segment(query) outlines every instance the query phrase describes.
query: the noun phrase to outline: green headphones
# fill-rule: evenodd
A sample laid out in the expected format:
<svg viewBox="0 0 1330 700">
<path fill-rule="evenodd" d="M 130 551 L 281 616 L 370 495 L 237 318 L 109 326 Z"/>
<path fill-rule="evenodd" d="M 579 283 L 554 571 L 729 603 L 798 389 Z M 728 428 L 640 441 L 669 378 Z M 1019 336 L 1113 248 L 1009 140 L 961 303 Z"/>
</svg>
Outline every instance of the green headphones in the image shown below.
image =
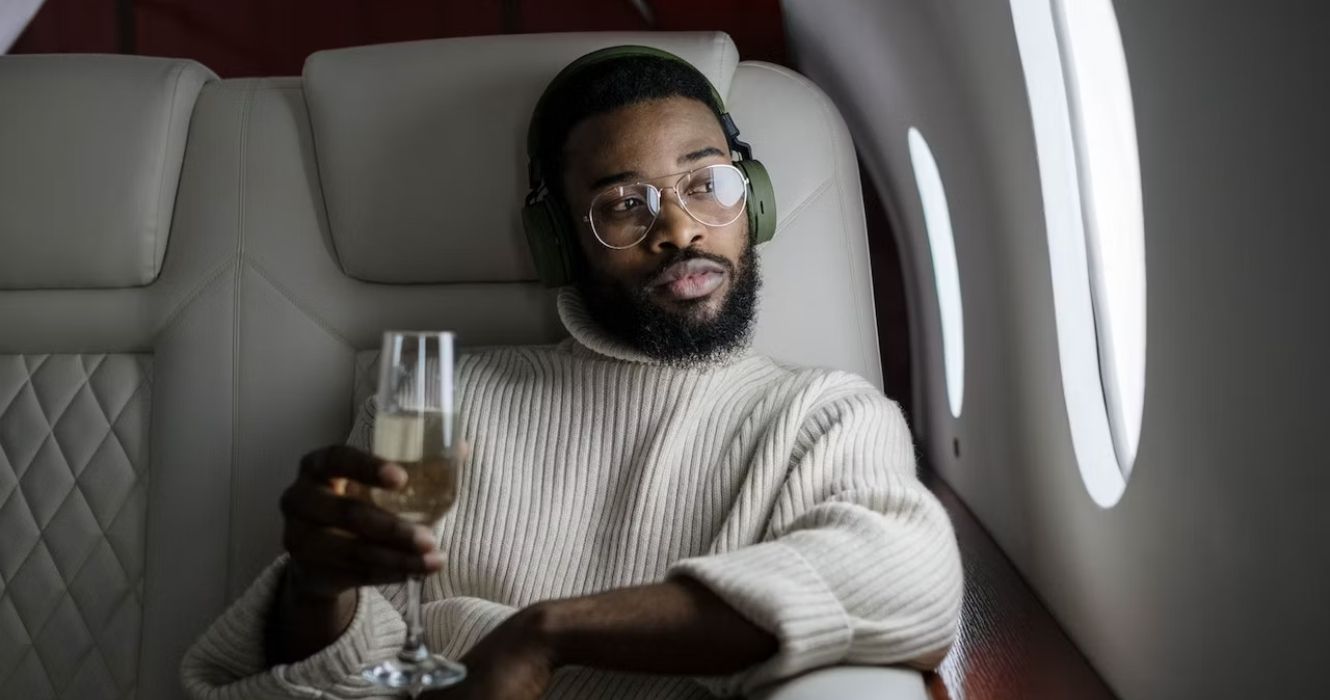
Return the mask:
<svg viewBox="0 0 1330 700">
<path fill-rule="evenodd" d="M 671 53 L 650 47 L 625 45 L 602 49 L 583 56 L 560 71 L 546 88 L 533 112 L 527 139 L 528 169 L 530 190 L 522 210 L 522 223 L 538 274 L 547 287 L 559 287 L 573 282 L 573 256 L 578 244 L 571 218 L 557 197 L 552 195 L 544 182 L 537 159 L 539 151 L 539 127 L 547 97 L 572 76 L 592 65 L 618 58 L 633 56 L 656 57 L 680 63 L 692 70 L 698 70 L 685 60 Z M 722 98 L 708 80 L 714 107 L 719 112 L 730 150 L 741 158 L 732 162 L 742 172 L 748 184 L 747 219 L 749 235 L 755 243 L 764 243 L 773 237 L 776 227 L 776 202 L 770 178 L 764 166 L 752 158 L 750 146 L 739 139 L 739 130 L 726 110 Z"/>
</svg>

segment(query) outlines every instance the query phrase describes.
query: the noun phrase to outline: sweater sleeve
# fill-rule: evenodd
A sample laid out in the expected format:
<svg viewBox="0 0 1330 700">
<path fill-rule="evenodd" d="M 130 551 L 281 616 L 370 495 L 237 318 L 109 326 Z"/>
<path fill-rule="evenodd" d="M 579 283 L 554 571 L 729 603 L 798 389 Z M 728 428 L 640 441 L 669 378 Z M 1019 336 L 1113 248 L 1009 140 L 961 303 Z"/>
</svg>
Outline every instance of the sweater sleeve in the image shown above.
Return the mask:
<svg viewBox="0 0 1330 700">
<path fill-rule="evenodd" d="M 362 680 L 358 673 L 368 662 L 391 658 L 404 644 L 406 629 L 402 614 L 406 599 L 404 584 L 359 588 L 357 607 L 348 628 L 331 645 L 296 663 L 267 666 L 265 640 L 267 621 L 289 558 L 284 554 L 271 564 L 186 653 L 181 664 L 181 679 L 188 695 L 197 700 L 248 700 L 252 698 L 329 698 L 397 697 Z M 427 581 L 423 592 L 422 619 L 429 648 L 456 659 L 515 611 L 510 607 L 470 597 L 454 597 L 438 600 L 429 599 L 438 589 Z M 361 406 L 347 443 L 363 449 L 368 447 L 374 413 L 371 401 Z"/>
<path fill-rule="evenodd" d="M 181 668 L 182 681 L 189 696 L 201 700 L 261 698 L 376 697 L 376 689 L 358 678 L 358 669 L 369 660 L 390 657 L 404 642 L 405 628 L 400 613 L 373 587 L 360 588 L 355 614 L 346 631 L 329 646 L 302 661 L 267 667 L 265 655 L 265 628 L 286 564 L 284 555 L 262 573 L 249 588 L 204 634 L 185 654 Z"/>
<path fill-rule="evenodd" d="M 296 663 L 267 666 L 265 655 L 266 621 L 287 561 L 284 555 L 266 569 L 239 600 L 230 607 L 185 654 L 180 671 L 187 695 L 198 700 L 247 700 L 251 698 L 361 698 L 398 697 L 375 687 L 360 678 L 360 669 L 370 662 L 391 658 L 404 643 L 406 627 L 395 599 L 401 587 L 361 587 L 352 621 L 342 635 L 327 647 Z M 453 597 L 427 603 L 421 607 L 426 641 L 431 649 L 456 659 L 515 611 L 510 607 L 472 597 Z"/>
<path fill-rule="evenodd" d="M 812 410 L 799 426 L 784 479 L 774 491 L 774 504 L 762 537 L 758 541 L 675 563 L 669 573 L 697 579 L 756 625 L 778 637 L 779 650 L 772 658 L 734 676 L 700 679 L 714 692 L 725 695 L 741 692 L 815 668 L 840 663 L 875 664 L 905 663 L 930 668 L 940 662 L 954 639 L 963 587 L 958 547 L 948 518 L 937 499 L 917 479 L 913 448 L 903 416 L 894 402 L 874 390 L 851 392 Z"/>
</svg>

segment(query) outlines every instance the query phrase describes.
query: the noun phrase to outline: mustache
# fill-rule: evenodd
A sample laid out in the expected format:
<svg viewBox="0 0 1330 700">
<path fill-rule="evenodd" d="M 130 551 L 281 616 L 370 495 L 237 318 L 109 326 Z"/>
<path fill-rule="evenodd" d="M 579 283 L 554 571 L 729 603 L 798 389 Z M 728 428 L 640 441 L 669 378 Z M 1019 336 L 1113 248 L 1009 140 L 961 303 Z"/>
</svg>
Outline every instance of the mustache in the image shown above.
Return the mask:
<svg viewBox="0 0 1330 700">
<path fill-rule="evenodd" d="M 659 277 L 670 267 L 681 262 L 696 259 L 701 259 L 709 261 L 721 266 L 732 276 L 736 274 L 735 264 L 728 259 L 719 255 L 705 252 L 691 248 L 687 248 L 676 251 L 668 256 L 655 268 L 644 277 L 644 281 L 640 285 L 643 290 L 648 289 L 653 281 Z"/>
</svg>

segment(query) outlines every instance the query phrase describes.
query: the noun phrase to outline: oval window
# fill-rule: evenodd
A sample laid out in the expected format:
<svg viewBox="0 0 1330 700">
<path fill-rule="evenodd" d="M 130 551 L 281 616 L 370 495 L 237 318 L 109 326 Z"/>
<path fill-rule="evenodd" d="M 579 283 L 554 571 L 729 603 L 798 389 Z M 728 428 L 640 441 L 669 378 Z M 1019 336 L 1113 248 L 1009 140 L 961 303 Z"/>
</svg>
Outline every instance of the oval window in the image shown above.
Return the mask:
<svg viewBox="0 0 1330 700">
<path fill-rule="evenodd" d="M 1118 502 L 1134 462 L 1140 435 L 1144 396 L 1146 324 L 1144 232 L 1139 157 L 1127 64 L 1111 0 L 1010 0 L 1010 4 L 1031 109 L 1043 199 L 1064 395 L 1077 461 L 1090 496 L 1105 508 Z"/>
<path fill-rule="evenodd" d="M 950 214 L 940 173 L 935 159 L 925 139 L 916 128 L 911 127 L 908 133 L 909 151 L 920 196 L 932 259 L 941 324 L 945 379 L 949 406 L 953 417 L 960 417 L 964 396 L 964 341 L 960 281 Z"/>
</svg>

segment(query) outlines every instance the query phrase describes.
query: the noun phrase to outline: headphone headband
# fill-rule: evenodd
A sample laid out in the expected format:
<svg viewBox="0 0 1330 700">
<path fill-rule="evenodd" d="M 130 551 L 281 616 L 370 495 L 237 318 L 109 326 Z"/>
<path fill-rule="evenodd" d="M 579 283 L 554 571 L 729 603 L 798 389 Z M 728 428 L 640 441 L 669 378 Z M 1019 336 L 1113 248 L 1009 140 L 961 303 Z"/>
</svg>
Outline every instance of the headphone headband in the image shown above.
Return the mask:
<svg viewBox="0 0 1330 700">
<path fill-rule="evenodd" d="M 725 101 L 714 85 L 696 66 L 663 49 L 632 44 L 626 44 L 619 47 L 610 47 L 591 52 L 567 65 L 549 81 L 531 113 L 531 123 L 527 127 L 527 161 L 534 165 L 540 152 L 540 123 L 544 122 L 545 102 L 575 75 L 594 65 L 631 56 L 644 56 L 684 65 L 701 76 L 712 95 L 712 106 L 721 116 L 721 121 L 725 128 L 725 136 L 729 138 L 731 129 L 737 137 L 739 130 L 734 128 L 734 122 L 725 108 Z M 531 186 L 535 187 L 539 182 L 533 180 Z M 749 157 L 748 153 L 743 153 L 743 157 Z"/>
</svg>

